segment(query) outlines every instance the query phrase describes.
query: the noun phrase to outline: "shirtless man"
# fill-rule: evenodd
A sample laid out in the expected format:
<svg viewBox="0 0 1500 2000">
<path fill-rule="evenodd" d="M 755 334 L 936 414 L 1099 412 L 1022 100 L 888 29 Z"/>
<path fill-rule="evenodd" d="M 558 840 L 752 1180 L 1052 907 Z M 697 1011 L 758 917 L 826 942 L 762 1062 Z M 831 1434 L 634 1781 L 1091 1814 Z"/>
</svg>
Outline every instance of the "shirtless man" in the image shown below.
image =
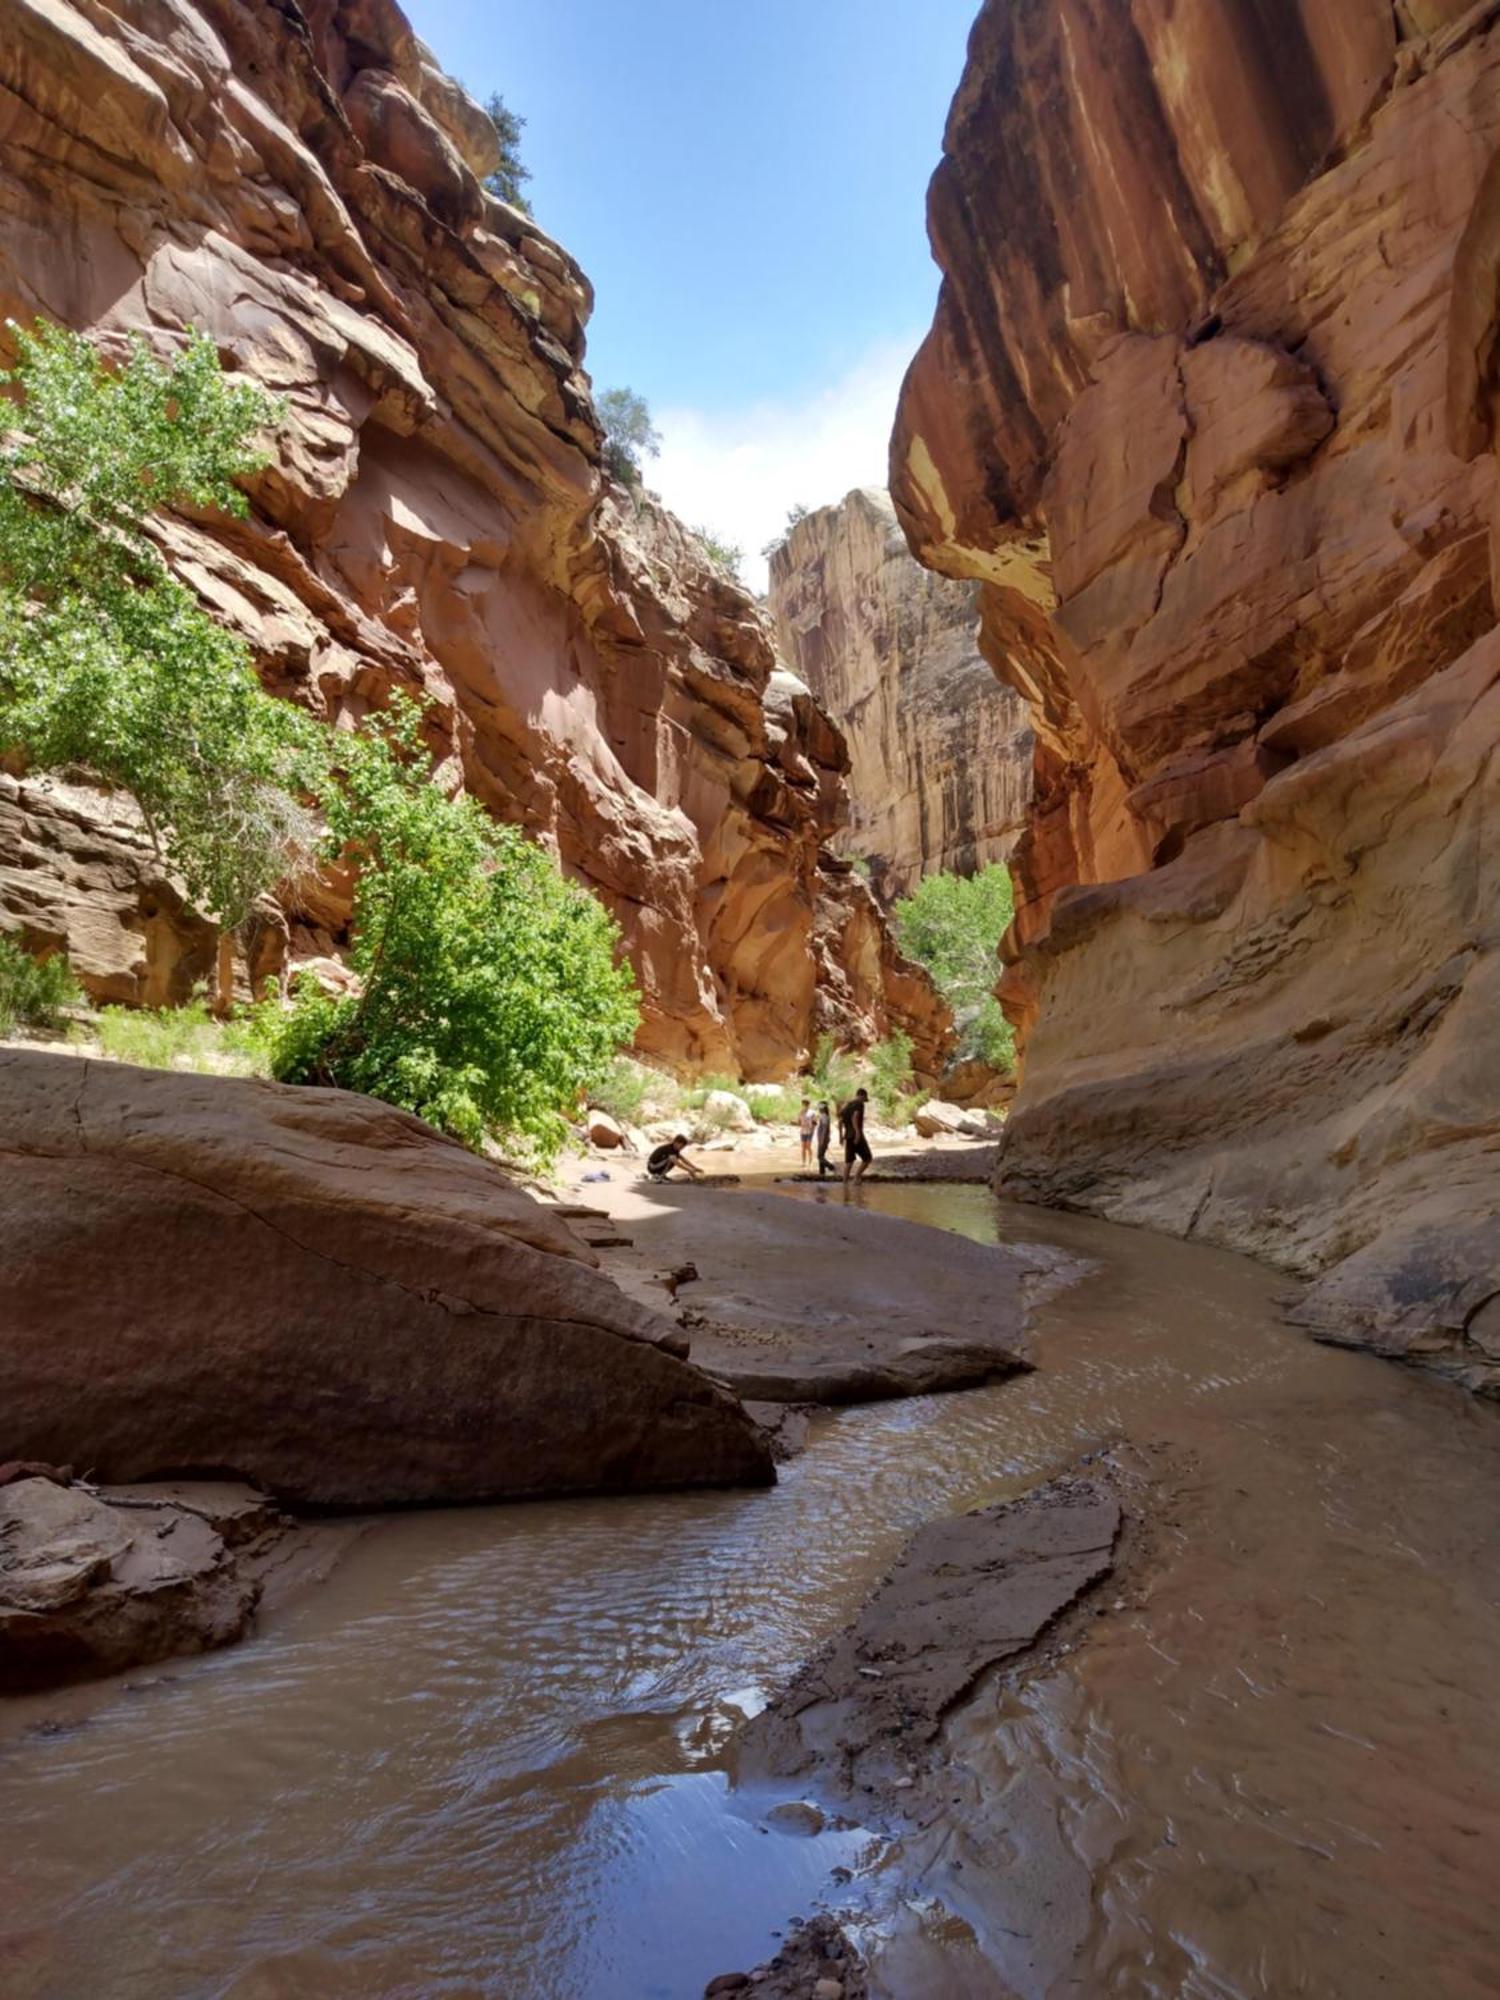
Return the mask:
<svg viewBox="0 0 1500 2000">
<path fill-rule="evenodd" d="M 873 1157 L 865 1132 L 865 1118 L 869 1092 L 861 1086 L 839 1112 L 839 1126 L 845 1152 L 844 1183 L 849 1184 L 852 1172 L 855 1182 L 861 1181 Z"/>
</svg>

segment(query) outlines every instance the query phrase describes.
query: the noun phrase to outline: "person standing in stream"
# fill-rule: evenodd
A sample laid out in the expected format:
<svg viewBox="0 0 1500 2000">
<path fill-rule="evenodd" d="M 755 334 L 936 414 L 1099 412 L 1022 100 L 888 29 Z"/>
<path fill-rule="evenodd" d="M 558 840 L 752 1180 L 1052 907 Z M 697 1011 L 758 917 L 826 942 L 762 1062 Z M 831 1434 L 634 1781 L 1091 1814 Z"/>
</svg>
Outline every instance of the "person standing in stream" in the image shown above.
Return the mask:
<svg viewBox="0 0 1500 2000">
<path fill-rule="evenodd" d="M 867 1168 L 872 1161 L 872 1155 L 865 1131 L 865 1118 L 869 1092 L 861 1086 L 839 1112 L 839 1125 L 845 1153 L 844 1182 L 849 1185 L 852 1173 L 856 1183 L 862 1179 Z"/>
<path fill-rule="evenodd" d="M 801 1099 L 801 1106 L 798 1124 L 801 1153 L 801 1165 L 805 1169 L 812 1165 L 813 1143 L 817 1120 L 808 1098 Z"/>
<path fill-rule="evenodd" d="M 829 1103 L 822 1099 L 818 1104 L 815 1136 L 818 1171 L 820 1181 L 830 1170 L 828 1155 L 831 1141 L 832 1123 Z"/>
</svg>

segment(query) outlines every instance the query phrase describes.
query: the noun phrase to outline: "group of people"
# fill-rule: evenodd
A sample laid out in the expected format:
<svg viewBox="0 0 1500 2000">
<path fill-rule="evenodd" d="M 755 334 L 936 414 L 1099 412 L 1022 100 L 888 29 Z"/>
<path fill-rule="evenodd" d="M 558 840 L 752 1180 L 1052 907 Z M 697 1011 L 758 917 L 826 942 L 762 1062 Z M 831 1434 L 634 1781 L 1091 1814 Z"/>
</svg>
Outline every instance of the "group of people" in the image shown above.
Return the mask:
<svg viewBox="0 0 1500 2000">
<path fill-rule="evenodd" d="M 838 1127 L 844 1154 L 843 1182 L 860 1181 L 873 1159 L 865 1128 L 868 1092 L 863 1086 L 838 1111 Z M 803 1167 L 811 1167 L 815 1151 L 820 1181 L 832 1171 L 829 1160 L 833 1123 L 828 1100 L 821 1100 L 814 1111 L 810 1098 L 802 1098 L 798 1124 Z M 654 1147 L 647 1160 L 649 1178 L 664 1182 L 678 1167 L 691 1178 L 701 1178 L 700 1170 L 686 1158 L 687 1135 L 681 1134 Z"/>
<path fill-rule="evenodd" d="M 869 1092 L 861 1087 L 838 1112 L 838 1126 L 844 1153 L 844 1180 L 860 1180 L 873 1158 L 865 1130 L 865 1118 Z M 828 1101 L 820 1100 L 815 1112 L 810 1099 L 804 1098 L 801 1104 L 799 1127 L 802 1165 L 811 1166 L 815 1150 L 820 1180 L 830 1172 L 829 1153 L 832 1134 L 832 1120 Z"/>
</svg>

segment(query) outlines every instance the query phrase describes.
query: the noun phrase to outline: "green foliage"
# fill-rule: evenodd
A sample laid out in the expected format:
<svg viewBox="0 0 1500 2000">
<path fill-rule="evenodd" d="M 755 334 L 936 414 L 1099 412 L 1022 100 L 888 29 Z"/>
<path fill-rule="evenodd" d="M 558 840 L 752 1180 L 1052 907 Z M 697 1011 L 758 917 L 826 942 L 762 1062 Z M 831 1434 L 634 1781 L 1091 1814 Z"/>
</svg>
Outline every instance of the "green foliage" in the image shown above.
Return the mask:
<svg viewBox="0 0 1500 2000">
<path fill-rule="evenodd" d="M 491 93 L 484 108 L 494 128 L 500 154 L 498 166 L 485 177 L 483 185 L 494 196 L 527 214 L 531 214 L 530 201 L 523 191 L 525 183 L 532 178 L 530 171 L 523 163 L 520 155 L 521 137 L 527 120 L 509 110 L 499 93 Z"/>
<path fill-rule="evenodd" d="M 784 527 L 765 544 L 762 550 L 763 557 L 768 560 L 785 542 L 796 525 L 807 516 L 809 510 L 807 506 L 799 502 L 794 504 L 788 510 Z"/>
<path fill-rule="evenodd" d="M 847 1052 L 839 1049 L 832 1035 L 825 1034 L 819 1038 L 808 1074 L 809 1094 L 814 1100 L 827 1099 L 835 1116 L 839 1105 L 852 1095 L 859 1082 L 859 1070 L 855 1061 Z"/>
<path fill-rule="evenodd" d="M 100 1010 L 95 1030 L 103 1054 L 109 1059 L 150 1068 L 236 1075 L 265 1075 L 270 1072 L 260 1011 L 223 1022 L 214 1018 L 201 994 L 197 994 L 181 1007 L 154 1010 L 107 1007 Z"/>
<path fill-rule="evenodd" d="M 475 1147 L 492 1128 L 529 1141 L 542 1157 L 555 1154 L 581 1095 L 605 1078 L 616 1052 L 636 1031 L 639 1015 L 632 973 L 616 961 L 617 927 L 592 895 L 563 879 L 552 860 L 514 828 L 498 826 L 469 797 L 448 798 L 429 779 L 417 705 L 401 699 L 362 736 L 346 739 L 343 784 L 329 799 L 330 849 L 358 861 L 351 961 L 363 984 L 360 995 L 328 996 L 304 981 L 274 1040 L 271 1066 L 283 1081 L 338 1084 L 404 1107 Z"/>
<path fill-rule="evenodd" d="M 172 363 L 159 362 L 137 337 L 121 370 L 111 374 L 85 338 L 41 322 L 32 334 L 13 327 L 20 365 L 0 380 L 24 396 L 14 428 L 0 445 L 0 750 L 20 751 L 37 768 L 80 766 L 133 795 L 196 904 L 234 926 L 307 846 L 309 820 L 296 797 L 317 783 L 321 735 L 307 717 L 262 690 L 243 644 L 219 627 L 167 570 L 144 528 L 152 511 L 179 504 L 243 515 L 246 502 L 232 482 L 265 462 L 252 439 L 279 411 L 257 387 L 225 381 L 212 341 L 193 333 Z"/>
<path fill-rule="evenodd" d="M 713 564 L 738 579 L 744 559 L 744 549 L 717 536 L 708 528 L 700 526 L 692 531 Z"/>
<path fill-rule="evenodd" d="M 623 1124 L 639 1125 L 645 1105 L 656 1081 L 642 1066 L 620 1055 L 614 1059 L 601 1079 L 588 1090 L 588 1103 L 603 1110 Z"/>
<path fill-rule="evenodd" d="M 64 1025 L 65 1010 L 81 1004 L 83 996 L 65 955 L 56 952 L 45 958 L 34 957 L 12 938 L 0 934 L 0 1035 L 9 1035 L 17 1026 L 54 1032 Z"/>
<path fill-rule="evenodd" d="M 796 1124 L 800 1116 L 803 1092 L 784 1089 L 776 1093 L 757 1092 L 747 1099 L 753 1116 L 757 1123 L 772 1124 Z"/>
<path fill-rule="evenodd" d="M 1008 868 L 995 864 L 970 877 L 939 873 L 924 879 L 910 897 L 897 902 L 891 912 L 898 944 L 907 955 L 925 966 L 952 1007 L 961 1032 L 960 1052 L 963 1057 L 976 1057 L 1003 1071 L 1014 1062 L 1014 1036 L 992 991 L 999 975 L 998 945 L 1014 914 L 1014 895 Z"/>
<path fill-rule="evenodd" d="M 872 1045 L 867 1055 L 871 1094 L 877 1108 L 888 1120 L 895 1121 L 913 1079 L 912 1053 L 913 1045 L 910 1035 L 898 1030 L 886 1040 Z"/>
<path fill-rule="evenodd" d="M 616 388 L 604 392 L 597 398 L 596 409 L 604 435 L 604 460 L 612 475 L 627 486 L 637 487 L 642 481 L 642 458 L 659 456 L 661 439 L 653 424 L 648 405 L 639 394 L 627 388 Z"/>
</svg>

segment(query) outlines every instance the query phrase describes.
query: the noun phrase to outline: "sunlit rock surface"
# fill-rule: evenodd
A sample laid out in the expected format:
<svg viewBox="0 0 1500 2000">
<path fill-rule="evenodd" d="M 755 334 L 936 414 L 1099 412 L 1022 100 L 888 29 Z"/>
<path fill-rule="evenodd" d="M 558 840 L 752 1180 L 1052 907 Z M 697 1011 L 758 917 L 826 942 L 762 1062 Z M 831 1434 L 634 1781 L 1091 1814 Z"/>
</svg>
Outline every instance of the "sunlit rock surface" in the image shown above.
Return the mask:
<svg viewBox="0 0 1500 2000">
<path fill-rule="evenodd" d="M 607 488 L 583 351 L 589 282 L 539 225 L 482 190 L 496 152 L 489 120 L 433 62 L 392 0 L 109 0 L 0 0 L 0 312 L 25 322 L 38 313 L 113 341 L 137 327 L 168 343 L 187 322 L 211 332 L 225 360 L 287 399 L 273 466 L 255 481 L 251 519 L 222 528 L 174 520 L 161 533 L 172 566 L 251 644 L 269 686 L 351 726 L 395 685 L 425 692 L 453 775 L 503 818 L 523 824 L 598 892 L 621 921 L 644 995 L 643 1051 L 678 1063 L 762 1075 L 788 1071 L 830 1016 L 856 1039 L 906 1025 L 934 1067 L 946 1024 L 930 988 L 873 947 L 819 991 L 830 939 L 861 920 L 839 877 L 830 904 L 820 852 L 844 814 L 843 742 L 804 691 L 781 687 L 768 626 L 751 599 L 653 504 Z M 183 982 L 173 967 L 127 969 L 154 918 L 119 901 L 123 941 L 87 940 L 67 861 L 50 914 L 18 913 L 10 886 L 0 887 L 0 921 L 42 945 L 82 946 L 86 982 L 102 997 L 150 999 Z M 326 894 L 290 911 L 282 957 L 327 957 L 348 911 Z M 0 823 L 0 871 L 14 872 L 38 838 Z"/>
<path fill-rule="evenodd" d="M 868 863 L 875 888 L 885 899 L 908 894 L 922 876 L 941 871 L 967 874 L 1009 855 L 1024 824 L 1031 785 L 1032 739 L 1025 703 L 1015 690 L 999 681 L 978 648 L 978 586 L 937 577 L 913 561 L 886 493 L 858 488 L 837 505 L 811 512 L 795 524 L 771 556 L 769 600 L 780 649 L 841 727 L 849 744 L 851 811 L 838 848 Z"/>
<path fill-rule="evenodd" d="M 892 490 L 913 550 L 944 574 L 982 581 L 985 652 L 1030 702 L 1037 736 L 1035 804 L 1018 856 L 1022 895 L 1004 992 L 1026 1035 L 1024 1081 L 1002 1156 L 1002 1185 L 1025 1195 L 1219 1241 L 1275 1259 L 1315 1281 L 1299 1313 L 1319 1330 L 1433 1362 L 1480 1386 L 1500 1382 L 1500 1060 L 1496 1040 L 1500 642 L 1493 633 L 1494 394 L 1500 238 L 1500 26 L 1463 0 L 1154 4 L 1115 9 L 991 0 L 980 16 L 930 197 L 930 232 L 945 276 L 936 322 L 907 379 L 892 448 Z"/>
</svg>

